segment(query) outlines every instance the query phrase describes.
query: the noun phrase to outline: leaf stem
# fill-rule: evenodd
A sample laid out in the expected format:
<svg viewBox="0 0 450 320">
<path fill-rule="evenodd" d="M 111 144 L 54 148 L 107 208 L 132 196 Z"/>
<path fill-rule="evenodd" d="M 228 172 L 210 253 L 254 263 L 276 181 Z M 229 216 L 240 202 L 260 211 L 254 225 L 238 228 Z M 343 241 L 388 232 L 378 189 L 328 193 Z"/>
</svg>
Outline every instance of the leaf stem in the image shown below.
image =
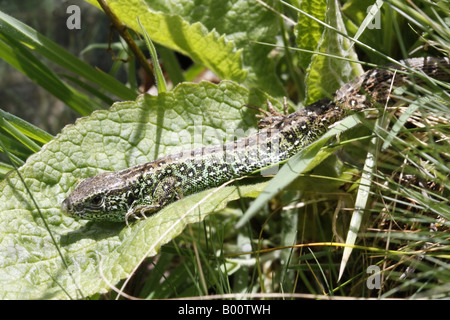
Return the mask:
<svg viewBox="0 0 450 320">
<path fill-rule="evenodd" d="M 113 25 L 119 33 L 122 38 L 126 41 L 136 58 L 140 63 L 150 78 L 154 78 L 153 71 L 145 56 L 136 43 L 128 31 L 128 27 L 122 23 L 114 13 L 113 13 L 106 0 L 98 0 L 99 5 L 100 5 L 105 13 L 110 19 Z"/>
</svg>

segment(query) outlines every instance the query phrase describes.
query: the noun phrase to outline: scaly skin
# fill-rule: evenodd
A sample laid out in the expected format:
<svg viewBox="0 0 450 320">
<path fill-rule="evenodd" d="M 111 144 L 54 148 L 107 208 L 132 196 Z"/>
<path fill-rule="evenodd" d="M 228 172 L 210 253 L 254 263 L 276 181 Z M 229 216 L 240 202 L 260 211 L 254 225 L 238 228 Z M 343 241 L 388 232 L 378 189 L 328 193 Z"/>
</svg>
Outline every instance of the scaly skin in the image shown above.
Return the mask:
<svg viewBox="0 0 450 320">
<path fill-rule="evenodd" d="M 103 173 L 82 181 L 62 204 L 60 209 L 65 213 L 81 219 L 124 222 L 130 217 L 136 218 L 157 211 L 174 200 L 223 183 L 232 179 L 253 173 L 258 170 L 278 163 L 291 157 L 325 133 L 329 127 L 352 112 L 356 112 L 369 108 L 373 102 L 383 103 L 386 99 L 390 86 L 404 85 L 408 78 L 402 74 L 383 69 L 373 69 L 365 73 L 335 92 L 332 99 L 323 99 L 284 117 L 277 116 L 265 118 L 265 127 L 255 134 L 233 142 L 221 145 L 204 147 L 166 156 L 151 162 L 139 165 L 120 171 Z M 419 70 L 434 78 L 446 81 L 450 80 L 450 63 L 448 58 L 416 58 L 403 61 L 411 68 Z"/>
</svg>

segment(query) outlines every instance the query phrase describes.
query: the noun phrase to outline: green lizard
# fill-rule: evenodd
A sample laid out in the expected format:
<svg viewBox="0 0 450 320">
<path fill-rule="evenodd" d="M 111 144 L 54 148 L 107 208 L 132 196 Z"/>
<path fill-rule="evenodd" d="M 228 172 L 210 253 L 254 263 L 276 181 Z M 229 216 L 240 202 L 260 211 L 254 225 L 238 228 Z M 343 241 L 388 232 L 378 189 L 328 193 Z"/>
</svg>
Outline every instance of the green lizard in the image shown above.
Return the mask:
<svg viewBox="0 0 450 320">
<path fill-rule="evenodd" d="M 83 180 L 61 204 L 62 212 L 80 219 L 127 222 L 130 217 L 135 219 L 157 211 L 178 198 L 218 185 L 235 178 L 250 174 L 260 169 L 286 160 L 317 139 L 332 125 L 350 113 L 368 109 L 374 102 L 383 103 L 386 99 L 391 85 L 398 86 L 406 84 L 408 77 L 401 73 L 386 69 L 373 69 L 363 74 L 334 93 L 332 99 L 323 99 L 293 113 L 285 116 L 275 114 L 262 120 L 263 127 L 258 133 L 233 142 L 220 145 L 203 147 L 165 156 L 154 161 L 115 172 L 107 172 Z M 405 66 L 425 73 L 434 78 L 449 81 L 450 77 L 450 62 L 448 58 L 415 58 L 402 61 Z M 405 72 L 406 67 L 396 68 Z"/>
</svg>

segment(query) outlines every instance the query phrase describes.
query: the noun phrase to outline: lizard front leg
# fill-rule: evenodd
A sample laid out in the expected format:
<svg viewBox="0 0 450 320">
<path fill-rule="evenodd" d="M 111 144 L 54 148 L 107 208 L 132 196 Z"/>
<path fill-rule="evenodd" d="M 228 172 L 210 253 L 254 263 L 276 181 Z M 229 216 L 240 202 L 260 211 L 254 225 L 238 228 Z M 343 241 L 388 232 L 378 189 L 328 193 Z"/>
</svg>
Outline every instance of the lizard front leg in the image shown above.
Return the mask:
<svg viewBox="0 0 450 320">
<path fill-rule="evenodd" d="M 174 176 L 169 176 L 164 178 L 159 182 L 157 184 L 152 195 L 149 199 L 145 199 L 143 203 L 135 205 L 133 204 L 128 211 L 125 216 L 125 221 L 128 226 L 128 219 L 131 217 L 137 220 L 142 219 L 140 217 L 147 218 L 146 214 L 150 213 L 151 214 L 158 211 L 171 202 L 175 199 L 180 199 L 181 197 L 180 193 L 176 186 L 177 180 Z"/>
</svg>

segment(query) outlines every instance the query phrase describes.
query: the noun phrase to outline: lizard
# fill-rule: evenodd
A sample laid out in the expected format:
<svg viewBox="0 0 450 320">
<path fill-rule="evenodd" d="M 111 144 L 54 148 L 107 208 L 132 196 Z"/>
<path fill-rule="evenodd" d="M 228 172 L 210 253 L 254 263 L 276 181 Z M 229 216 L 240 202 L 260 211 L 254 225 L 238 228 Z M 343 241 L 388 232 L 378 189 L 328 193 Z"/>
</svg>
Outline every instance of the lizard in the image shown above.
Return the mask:
<svg viewBox="0 0 450 320">
<path fill-rule="evenodd" d="M 322 99 L 287 115 L 275 112 L 269 103 L 270 115 L 261 120 L 262 126 L 257 133 L 235 141 L 219 145 L 202 147 L 167 155 L 153 161 L 114 172 L 105 172 L 82 180 L 61 204 L 61 210 L 64 214 L 80 219 L 99 221 L 128 222 L 129 218 L 139 219 L 155 212 L 177 199 L 219 185 L 232 179 L 251 174 L 258 170 L 281 162 L 288 159 L 313 142 L 326 132 L 330 126 L 341 120 L 349 114 L 366 110 L 376 103 L 383 103 L 388 98 L 391 86 L 396 87 L 406 84 L 410 79 L 406 72 L 407 70 L 425 74 L 435 79 L 446 81 L 450 81 L 450 60 L 446 58 L 436 58 L 428 57 L 407 59 L 401 62 L 401 66 L 396 65 L 389 68 L 377 68 L 369 70 L 340 88 L 329 98 Z"/>
</svg>

